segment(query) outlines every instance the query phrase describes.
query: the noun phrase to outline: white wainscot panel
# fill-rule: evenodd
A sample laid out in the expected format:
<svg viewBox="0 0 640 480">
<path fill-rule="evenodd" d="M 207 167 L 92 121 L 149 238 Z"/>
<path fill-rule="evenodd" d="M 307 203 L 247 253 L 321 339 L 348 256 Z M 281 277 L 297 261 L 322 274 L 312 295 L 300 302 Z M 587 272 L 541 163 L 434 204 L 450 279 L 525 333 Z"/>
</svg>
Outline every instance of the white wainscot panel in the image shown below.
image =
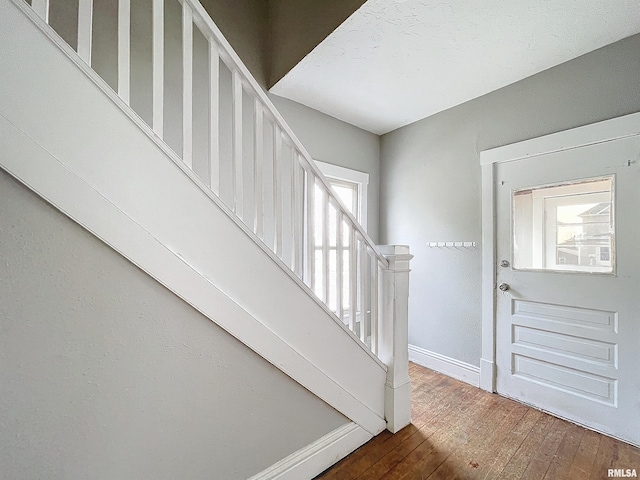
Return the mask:
<svg viewBox="0 0 640 480">
<path fill-rule="evenodd" d="M 577 326 L 609 331 L 617 333 L 618 329 L 618 320 L 617 313 L 613 312 L 541 303 L 518 300 L 514 300 L 512 307 L 512 314 L 517 317 L 537 319 L 541 319 L 570 326 Z"/>
<path fill-rule="evenodd" d="M 602 366 L 617 367 L 617 344 L 605 342 L 526 327 L 527 326 L 513 325 L 513 344 L 525 348 L 555 353 L 571 359 L 584 361 Z"/>
<path fill-rule="evenodd" d="M 565 367 L 551 363 L 515 354 L 511 357 L 513 362 L 512 369 L 514 376 L 529 381 L 596 402 L 617 406 L 617 380 Z"/>
</svg>

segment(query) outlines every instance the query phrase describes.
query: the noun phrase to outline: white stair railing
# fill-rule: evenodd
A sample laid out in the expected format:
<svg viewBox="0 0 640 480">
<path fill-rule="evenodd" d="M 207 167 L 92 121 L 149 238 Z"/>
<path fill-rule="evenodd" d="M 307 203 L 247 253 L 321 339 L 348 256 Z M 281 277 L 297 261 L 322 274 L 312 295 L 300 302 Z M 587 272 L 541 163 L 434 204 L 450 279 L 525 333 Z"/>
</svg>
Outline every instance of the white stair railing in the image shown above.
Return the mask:
<svg viewBox="0 0 640 480">
<path fill-rule="evenodd" d="M 398 366 L 391 368 L 398 347 L 397 334 L 389 322 L 395 321 L 398 301 L 393 273 L 403 279 L 409 268 L 396 270 L 337 196 L 310 156 L 197 0 L 150 0 L 145 15 L 149 25 L 148 82 L 135 90 L 132 71 L 133 37 L 132 10 L 142 8 L 131 0 L 118 0 L 117 22 L 113 22 L 117 73 L 109 85 L 117 94 L 181 160 L 254 234 L 256 241 L 263 242 L 358 339 L 385 362 L 394 378 L 387 382 L 389 388 L 407 387 L 409 375 L 397 374 Z M 103 6 L 93 0 L 64 0 L 77 9 L 76 53 L 91 68 L 103 53 L 96 46 L 94 24 L 102 20 L 93 10 Z M 43 22 L 49 23 L 51 8 L 63 0 L 30 0 L 31 8 Z M 147 109 L 136 105 L 136 92 L 150 91 L 151 100 Z M 408 262 L 408 251 L 389 251 L 392 264 Z M 400 329 L 399 345 L 406 344 L 406 330 Z M 168 66 L 182 65 L 178 76 Z M 181 21 L 176 23 L 175 14 L 181 11 Z"/>
</svg>

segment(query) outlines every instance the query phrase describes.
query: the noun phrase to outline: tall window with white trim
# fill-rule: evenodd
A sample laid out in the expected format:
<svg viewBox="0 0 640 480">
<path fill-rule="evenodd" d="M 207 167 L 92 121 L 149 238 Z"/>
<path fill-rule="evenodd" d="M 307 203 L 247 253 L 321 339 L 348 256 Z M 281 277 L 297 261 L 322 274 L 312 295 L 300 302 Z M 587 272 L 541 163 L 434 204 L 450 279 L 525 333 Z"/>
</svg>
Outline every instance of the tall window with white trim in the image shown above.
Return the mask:
<svg viewBox="0 0 640 480">
<path fill-rule="evenodd" d="M 327 304 L 335 312 L 341 311 L 345 313 L 342 318 L 347 323 L 351 304 L 350 293 L 350 239 L 347 228 L 342 229 L 342 241 L 338 242 L 338 233 L 335 227 L 337 211 L 332 205 L 328 205 L 328 212 L 324 211 L 323 202 L 316 202 L 314 212 L 315 233 L 314 238 L 315 261 L 317 266 L 322 265 L 323 258 L 327 258 L 329 263 L 329 283 Z M 367 206 L 367 190 L 369 174 L 321 162 L 317 162 L 320 169 L 327 178 L 336 195 L 355 218 L 366 230 Z M 342 293 L 341 298 L 342 308 L 339 310 L 336 276 L 339 255 L 342 255 Z M 315 292 L 321 299 L 324 282 L 324 268 L 315 268 Z M 328 243 L 321 233 L 324 215 L 328 215 L 328 223 L 332 226 L 329 232 Z M 316 184 L 314 193 L 317 198 L 322 198 L 323 191 Z M 361 310 L 361 306 L 357 305 L 358 315 Z"/>
</svg>

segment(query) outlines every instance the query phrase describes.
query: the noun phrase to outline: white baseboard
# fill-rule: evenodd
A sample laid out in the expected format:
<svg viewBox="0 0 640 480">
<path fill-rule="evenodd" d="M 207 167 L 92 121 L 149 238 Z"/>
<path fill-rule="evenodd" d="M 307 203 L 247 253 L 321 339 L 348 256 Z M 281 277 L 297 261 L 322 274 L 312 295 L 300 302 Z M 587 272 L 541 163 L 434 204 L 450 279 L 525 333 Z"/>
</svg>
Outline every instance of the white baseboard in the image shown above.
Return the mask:
<svg viewBox="0 0 640 480">
<path fill-rule="evenodd" d="M 371 439 L 372 435 L 354 423 L 348 423 L 324 436 L 313 443 L 295 452 L 277 463 L 253 476 L 248 480 L 292 480 L 311 479 L 339 461 Z"/>
<path fill-rule="evenodd" d="M 409 360 L 415 363 L 472 385 L 476 387 L 480 386 L 480 368 L 458 360 L 433 352 L 424 349 L 413 345 L 409 345 Z"/>
</svg>

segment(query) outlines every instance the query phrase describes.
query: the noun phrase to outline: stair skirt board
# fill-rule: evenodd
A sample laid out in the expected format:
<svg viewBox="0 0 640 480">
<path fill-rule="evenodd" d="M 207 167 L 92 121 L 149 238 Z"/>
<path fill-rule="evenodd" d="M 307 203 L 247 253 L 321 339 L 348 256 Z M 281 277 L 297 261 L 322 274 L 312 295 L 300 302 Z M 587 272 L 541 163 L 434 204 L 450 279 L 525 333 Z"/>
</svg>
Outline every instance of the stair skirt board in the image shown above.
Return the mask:
<svg viewBox="0 0 640 480">
<path fill-rule="evenodd" d="M 480 368 L 469 364 L 413 345 L 409 345 L 409 360 L 417 364 L 477 387 L 480 385 Z"/>
<path fill-rule="evenodd" d="M 313 478 L 327 469 L 373 438 L 369 433 L 354 423 L 347 423 L 309 445 L 301 449 L 252 477 L 248 480 L 297 480 Z"/>
<path fill-rule="evenodd" d="M 0 46 L 3 88 L 0 92 L 0 143 L 3 148 L 0 167 L 286 374 L 374 436 L 384 429 L 384 388 L 387 367 L 323 308 L 301 283 L 294 280 L 242 226 L 203 189 L 195 175 L 188 174 L 176 159 L 163 150 L 152 136 L 133 121 L 130 112 L 103 89 L 93 73 L 77 66 L 72 54 L 56 45 L 15 3 L 0 1 L 0 27 L 6 34 Z M 282 305 L 287 305 L 287 315 L 282 315 Z M 251 265 L 250 278 L 246 265 Z"/>
</svg>

